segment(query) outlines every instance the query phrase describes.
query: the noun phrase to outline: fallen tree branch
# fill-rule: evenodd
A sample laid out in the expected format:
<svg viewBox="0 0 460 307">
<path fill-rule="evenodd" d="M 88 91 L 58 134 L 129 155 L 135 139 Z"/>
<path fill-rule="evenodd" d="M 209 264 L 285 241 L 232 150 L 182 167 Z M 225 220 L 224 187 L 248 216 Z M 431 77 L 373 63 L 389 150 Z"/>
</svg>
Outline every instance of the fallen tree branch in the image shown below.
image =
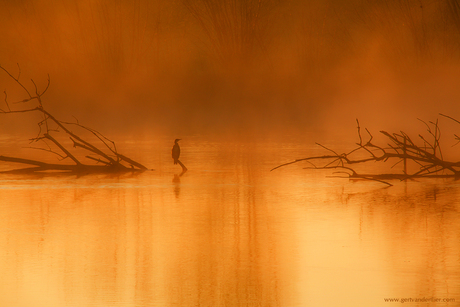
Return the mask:
<svg viewBox="0 0 460 307">
<path fill-rule="evenodd" d="M 148 168 L 136 161 L 118 152 L 115 143 L 96 130 L 82 125 L 78 121 L 75 123 L 71 123 L 59 120 L 43 107 L 42 98 L 50 86 L 50 79 L 49 74 L 47 84 L 44 90 L 40 92 L 34 80 L 31 80 L 34 89 L 35 95 L 30 92 L 20 79 L 21 71 L 18 64 L 18 76 L 16 77 L 5 68 L 0 65 L 0 69 L 4 71 L 25 93 L 27 97 L 17 103 L 22 103 L 36 101 L 36 106 L 22 108 L 15 106 L 12 110 L 12 106 L 8 102 L 8 96 L 5 90 L 5 104 L 6 108 L 0 108 L 0 114 L 7 115 L 37 112 L 42 114 L 42 119 L 37 124 L 39 129 L 36 137 L 30 139 L 31 143 L 41 141 L 49 140 L 53 148 L 47 144 L 48 148 L 33 147 L 38 149 L 59 155 L 63 160 L 68 157 L 75 163 L 73 164 L 59 164 L 47 163 L 36 160 L 5 156 L 0 156 L 0 161 L 31 165 L 34 167 L 5 171 L 2 172 L 24 173 L 29 172 L 56 171 L 77 172 L 121 172 L 144 171 Z M 72 150 L 64 145 L 61 141 L 64 135 L 73 142 L 73 148 L 80 148 L 97 156 L 84 155 L 88 159 L 102 165 L 84 164 Z M 72 131 L 67 127 L 71 125 L 74 125 L 94 135 L 103 144 L 102 149 L 95 144 L 88 141 L 82 136 Z M 56 151 L 62 152 L 62 155 Z M 56 137 L 51 134 L 61 137 Z"/>
<path fill-rule="evenodd" d="M 419 178 L 456 178 L 460 177 L 460 161 L 453 162 L 444 160 L 440 144 L 441 132 L 438 121 L 427 123 L 423 121 L 432 140 L 430 142 L 425 136 L 419 135 L 424 144 L 418 145 L 411 139 L 409 135 L 402 131 L 398 133 L 390 133 L 382 130 L 380 133 L 387 138 L 390 142 L 386 148 L 373 143 L 373 135 L 366 129 L 369 138 L 366 142 L 361 135 L 361 127 L 357 119 L 357 130 L 359 141 L 356 145 L 359 146 L 346 153 L 340 154 L 333 150 L 316 142 L 316 144 L 333 154 L 307 157 L 282 164 L 271 169 L 272 171 L 285 166 L 305 161 L 309 162 L 312 166 L 305 169 L 343 169 L 352 172 L 347 174 L 350 179 L 360 179 L 377 181 L 392 186 L 387 180 L 395 179 L 404 180 Z M 365 174 L 361 174 L 351 167 L 353 165 L 364 164 L 370 162 L 387 162 L 389 159 L 398 161 L 391 166 L 392 168 L 404 161 L 402 173 Z M 361 150 L 366 156 L 357 158 L 353 156 Z M 454 121 L 460 124 L 460 121 L 445 115 L 439 114 Z M 412 164 L 412 170 L 408 171 L 408 164 Z M 414 167 L 419 167 L 415 171 Z"/>
</svg>

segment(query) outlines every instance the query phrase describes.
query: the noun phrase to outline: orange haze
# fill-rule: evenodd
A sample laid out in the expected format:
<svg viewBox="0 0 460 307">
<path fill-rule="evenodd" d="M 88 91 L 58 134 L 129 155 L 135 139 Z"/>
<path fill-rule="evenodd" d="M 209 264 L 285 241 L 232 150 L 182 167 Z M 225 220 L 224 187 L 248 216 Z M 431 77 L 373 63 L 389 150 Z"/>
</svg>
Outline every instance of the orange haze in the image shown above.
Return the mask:
<svg viewBox="0 0 460 307">
<path fill-rule="evenodd" d="M 24 0 L 20 1 L 2 1 L 0 5 L 0 64 L 14 74 L 18 73 L 17 62 L 21 68 L 21 78 L 28 86 L 32 77 L 42 89 L 46 84 L 47 74 L 51 76 L 51 87 L 44 97 L 45 106 L 62 119 L 77 119 L 103 131 L 128 132 L 159 130 L 179 135 L 208 132 L 263 135 L 289 131 L 348 131 L 354 134 L 355 118 L 371 129 L 407 129 L 418 124 L 417 117 L 434 121 L 440 112 L 459 118 L 460 78 L 460 21 L 458 1 L 397 0 L 375 1 L 227 0 L 136 0 L 130 1 L 92 0 L 65 0 L 55 1 Z M 2 72 L 0 76 L 1 91 L 7 90 L 9 102 L 23 99 L 17 88 Z M 1 131 L 7 132 L 12 126 L 2 118 Z"/>
</svg>

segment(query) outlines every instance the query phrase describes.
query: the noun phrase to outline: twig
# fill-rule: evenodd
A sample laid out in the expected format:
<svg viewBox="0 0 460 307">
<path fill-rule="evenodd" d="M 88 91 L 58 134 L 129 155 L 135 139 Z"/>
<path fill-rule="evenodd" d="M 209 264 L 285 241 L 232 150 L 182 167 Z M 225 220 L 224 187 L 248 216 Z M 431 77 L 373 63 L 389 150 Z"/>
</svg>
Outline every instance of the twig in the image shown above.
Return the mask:
<svg viewBox="0 0 460 307">
<path fill-rule="evenodd" d="M 357 119 L 356 118 L 357 126 L 357 130 L 359 138 L 359 145 L 363 146 L 362 145 L 362 139 L 361 135 L 360 130 L 359 120 Z"/>
<path fill-rule="evenodd" d="M 450 116 L 440 113 L 438 114 L 444 117 L 448 118 L 460 124 L 460 121 Z"/>
<path fill-rule="evenodd" d="M 50 149 L 35 147 L 25 147 L 25 148 L 37 150 L 40 150 L 52 153 L 59 156 L 61 159 L 62 160 L 66 159 L 69 156 L 64 156 Z"/>
<path fill-rule="evenodd" d="M 78 165 L 81 165 L 81 162 L 74 156 L 64 147 L 55 139 L 50 135 L 47 133 L 43 135 L 50 140 L 59 148 L 70 158 Z"/>
<path fill-rule="evenodd" d="M 8 109 L 8 112 L 12 111 L 11 110 L 8 103 L 7 98 L 7 93 L 5 89 L 4 93 L 5 97 L 4 100 L 6 105 Z M 6 112 L 0 109 L 1 111 L 5 113 Z"/>
<path fill-rule="evenodd" d="M 18 85 L 23 88 L 26 93 L 28 94 L 29 98 L 33 99 L 30 93 L 27 89 L 19 80 L 19 79 L 21 72 L 19 64 L 17 64 L 19 72 L 18 74 L 18 78 L 16 78 L 7 70 L 2 66 L 0 64 L 0 69 L 1 69 L 5 72 L 14 80 L 15 80 Z"/>
</svg>

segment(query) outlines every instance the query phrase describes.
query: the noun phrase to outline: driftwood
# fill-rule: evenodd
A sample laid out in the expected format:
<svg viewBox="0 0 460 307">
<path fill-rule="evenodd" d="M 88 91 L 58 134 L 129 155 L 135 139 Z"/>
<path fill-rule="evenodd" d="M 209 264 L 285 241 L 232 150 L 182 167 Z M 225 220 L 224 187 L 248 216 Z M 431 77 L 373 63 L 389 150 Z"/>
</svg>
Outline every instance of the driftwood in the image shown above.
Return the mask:
<svg viewBox="0 0 460 307">
<path fill-rule="evenodd" d="M 444 160 L 440 144 L 440 140 L 441 132 L 439 128 L 438 121 L 425 123 L 425 121 L 418 119 L 426 126 L 428 134 L 426 137 L 419 133 L 419 143 L 414 142 L 405 132 L 401 131 L 398 133 L 389 133 L 385 131 L 379 132 L 386 137 L 388 143 L 384 146 L 376 145 L 373 141 L 373 137 L 369 130 L 365 128 L 367 135 L 367 141 L 364 140 L 361 132 L 361 128 L 357 119 L 357 131 L 359 140 L 356 144 L 357 147 L 346 153 L 339 153 L 316 142 L 316 144 L 331 153 L 330 154 L 319 156 L 313 156 L 295 160 L 275 167 L 270 171 L 292 164 L 304 161 L 308 162 L 310 166 L 304 169 L 337 169 L 336 174 L 345 174 L 347 178 L 354 179 L 360 179 L 377 181 L 392 187 L 392 184 L 387 181 L 394 179 L 405 180 L 417 178 L 456 178 L 460 177 L 460 161 L 454 162 Z M 393 161 L 391 168 L 402 163 L 402 170 L 398 173 L 366 174 L 358 173 L 353 166 L 373 162 L 387 162 Z M 460 121 L 443 114 L 439 115 L 460 124 Z M 460 142 L 460 137 L 454 133 L 457 143 Z M 410 164 L 412 166 L 410 171 L 409 169 Z"/>
<path fill-rule="evenodd" d="M 32 159 L 27 159 L 0 155 L 0 161 L 17 163 L 30 166 L 29 167 L 4 171 L 1 173 L 31 173 L 49 171 L 70 172 L 74 173 L 111 172 L 121 172 L 144 171 L 148 169 L 145 166 L 118 152 L 115 143 L 107 138 L 99 132 L 91 128 L 81 125 L 78 121 L 74 122 L 67 122 L 59 120 L 45 109 L 42 102 L 42 97 L 48 89 L 50 84 L 50 80 L 49 75 L 46 88 L 40 93 L 34 81 L 32 80 L 35 92 L 33 95 L 20 80 L 20 69 L 17 77 L 13 76 L 8 70 L 1 66 L 0 67 L 26 94 L 26 98 L 20 101 L 11 103 L 11 105 L 22 105 L 13 109 L 8 101 L 8 96 L 5 90 L 4 108 L 0 108 L 0 115 L 9 115 L 34 112 L 41 114 L 41 121 L 38 122 L 39 131 L 36 137 L 30 139 L 30 143 L 38 143 L 43 146 L 32 148 L 56 154 L 62 162 L 63 159 L 72 160 L 72 164 L 48 163 Z M 99 147 L 86 140 L 80 135 L 70 130 L 72 126 L 88 133 L 96 137 L 100 143 Z M 82 162 L 82 158 L 72 152 L 77 148 L 81 148 L 85 152 L 84 157 L 96 164 L 89 164 Z M 63 141 L 61 140 L 63 136 L 71 140 L 72 146 L 65 146 Z M 29 107 L 23 107 L 26 105 L 30 105 L 31 103 L 35 106 Z"/>
</svg>

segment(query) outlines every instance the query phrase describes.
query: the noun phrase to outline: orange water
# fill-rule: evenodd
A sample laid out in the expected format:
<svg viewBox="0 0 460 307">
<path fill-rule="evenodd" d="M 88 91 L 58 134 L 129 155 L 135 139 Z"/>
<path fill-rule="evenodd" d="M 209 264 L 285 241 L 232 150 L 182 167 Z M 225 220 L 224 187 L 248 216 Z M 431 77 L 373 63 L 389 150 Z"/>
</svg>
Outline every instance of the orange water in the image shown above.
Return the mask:
<svg viewBox="0 0 460 307">
<path fill-rule="evenodd" d="M 450 180 L 425 180 L 410 182 L 393 182 L 396 186 L 388 188 L 378 182 L 351 182 L 346 179 L 328 178 L 329 172 L 317 172 L 301 169 L 307 165 L 296 164 L 271 172 L 270 168 L 311 152 L 311 146 L 292 143 L 241 143 L 205 140 L 202 136 L 182 140 L 182 161 L 190 170 L 179 178 L 180 166 L 171 164 L 169 139 L 133 143 L 128 140 L 120 145 L 133 157 L 156 170 L 134 175 L 43 176 L 0 175 L 0 306 L 16 307 L 107 306 L 345 306 L 389 306 L 401 304 L 384 302 L 385 298 L 433 298 L 457 300 L 449 303 L 439 302 L 435 306 L 456 306 L 460 301 L 460 183 Z M 427 306 L 425 302 L 409 306 Z"/>
</svg>

